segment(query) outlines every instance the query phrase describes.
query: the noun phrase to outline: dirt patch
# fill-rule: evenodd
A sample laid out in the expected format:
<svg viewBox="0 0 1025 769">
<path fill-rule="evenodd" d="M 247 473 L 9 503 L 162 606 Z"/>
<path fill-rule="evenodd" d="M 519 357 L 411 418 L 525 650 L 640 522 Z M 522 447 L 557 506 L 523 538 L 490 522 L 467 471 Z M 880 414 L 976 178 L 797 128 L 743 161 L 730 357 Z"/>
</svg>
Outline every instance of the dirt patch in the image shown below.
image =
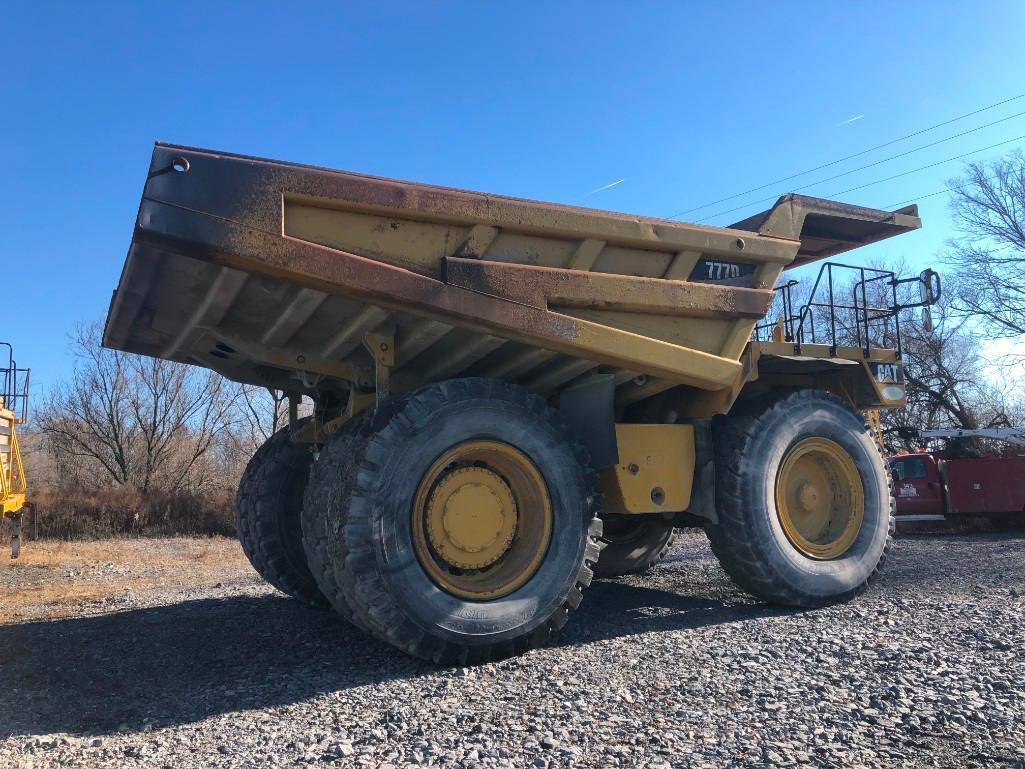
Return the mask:
<svg viewBox="0 0 1025 769">
<path fill-rule="evenodd" d="M 101 541 L 47 541 L 25 542 L 19 560 L 0 555 L 0 588 L 5 596 L 0 608 L 0 623 L 59 618 L 97 611 L 110 611 L 149 592 L 173 590 L 188 592 L 239 581 L 247 582 L 256 579 L 235 540 L 223 537 L 208 538 L 120 539 Z"/>
</svg>

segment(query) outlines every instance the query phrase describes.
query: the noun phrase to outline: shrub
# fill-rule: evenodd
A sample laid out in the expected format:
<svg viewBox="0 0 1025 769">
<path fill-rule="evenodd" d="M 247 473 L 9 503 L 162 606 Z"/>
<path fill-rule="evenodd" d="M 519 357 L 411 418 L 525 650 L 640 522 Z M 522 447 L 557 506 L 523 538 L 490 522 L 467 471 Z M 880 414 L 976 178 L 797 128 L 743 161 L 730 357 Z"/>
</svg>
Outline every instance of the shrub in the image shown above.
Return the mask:
<svg viewBox="0 0 1025 769">
<path fill-rule="evenodd" d="M 132 486 L 105 486 L 94 488 L 79 486 L 34 488 L 30 489 L 30 500 L 37 510 L 39 536 L 43 538 L 70 539 L 86 539 L 122 536 L 172 536 L 176 535 L 205 536 L 216 535 L 235 536 L 234 511 L 234 496 L 224 491 L 208 494 L 153 491 L 144 494 Z"/>
</svg>

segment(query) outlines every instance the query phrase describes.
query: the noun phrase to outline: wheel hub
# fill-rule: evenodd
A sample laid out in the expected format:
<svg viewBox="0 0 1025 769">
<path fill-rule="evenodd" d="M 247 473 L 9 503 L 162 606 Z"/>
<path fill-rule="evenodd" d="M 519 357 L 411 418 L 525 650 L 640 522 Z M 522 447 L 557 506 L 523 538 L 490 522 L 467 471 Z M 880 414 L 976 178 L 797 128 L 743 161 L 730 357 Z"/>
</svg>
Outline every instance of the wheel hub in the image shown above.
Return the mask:
<svg viewBox="0 0 1025 769">
<path fill-rule="evenodd" d="M 497 561 L 511 545 L 517 522 L 516 504 L 508 484 L 497 474 L 485 468 L 469 467 L 451 471 L 436 486 L 430 497 L 427 514 L 428 533 L 431 545 L 446 563 L 460 568 L 481 569 Z"/>
<path fill-rule="evenodd" d="M 454 445 L 435 460 L 422 477 L 412 505 L 412 534 L 418 560 L 425 571 L 440 588 L 460 598 L 482 601 L 492 600 L 510 594 L 526 583 L 540 567 L 551 541 L 554 514 L 544 477 L 530 457 L 515 447 L 496 440 L 476 439 Z"/>
<path fill-rule="evenodd" d="M 807 483 L 803 483 L 800 488 L 798 496 L 802 510 L 806 512 L 810 512 L 815 510 L 818 504 L 819 498 L 819 493 L 817 489 L 813 484 Z"/>
<path fill-rule="evenodd" d="M 805 555 L 820 560 L 836 559 L 847 552 L 856 540 L 864 520 L 864 490 L 861 477 L 852 458 L 840 444 L 825 438 L 813 437 L 800 440 L 788 450 L 780 467 L 776 482 L 776 502 L 778 518 L 786 537 L 795 548 Z"/>
</svg>

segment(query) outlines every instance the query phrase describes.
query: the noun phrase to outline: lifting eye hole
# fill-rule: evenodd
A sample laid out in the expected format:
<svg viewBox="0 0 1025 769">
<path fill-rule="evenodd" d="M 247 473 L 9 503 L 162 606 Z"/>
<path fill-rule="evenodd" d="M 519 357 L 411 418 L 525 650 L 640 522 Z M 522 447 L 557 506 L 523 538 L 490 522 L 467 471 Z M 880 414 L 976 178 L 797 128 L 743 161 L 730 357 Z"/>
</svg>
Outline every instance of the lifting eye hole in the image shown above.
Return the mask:
<svg viewBox="0 0 1025 769">
<path fill-rule="evenodd" d="M 172 170 L 178 173 L 187 173 L 190 168 L 190 162 L 185 158 L 180 156 L 172 159 L 171 166 Z"/>
</svg>

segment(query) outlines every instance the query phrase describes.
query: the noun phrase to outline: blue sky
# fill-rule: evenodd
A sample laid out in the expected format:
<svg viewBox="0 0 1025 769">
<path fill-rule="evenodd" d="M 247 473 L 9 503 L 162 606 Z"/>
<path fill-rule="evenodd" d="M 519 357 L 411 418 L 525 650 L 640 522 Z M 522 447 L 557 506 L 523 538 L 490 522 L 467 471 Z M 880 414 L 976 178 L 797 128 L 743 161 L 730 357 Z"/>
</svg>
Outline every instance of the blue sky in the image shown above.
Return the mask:
<svg viewBox="0 0 1025 769">
<path fill-rule="evenodd" d="M 955 3 L 598 3 L 127 3 L 34 3 L 8 7 L 0 34 L 0 148 L 0 250 L 11 303 L 0 338 L 12 341 L 38 386 L 70 372 L 65 335 L 77 321 L 101 317 L 123 264 L 153 140 L 157 139 L 494 192 L 662 216 L 693 208 L 861 150 L 1025 92 L 1025 5 L 1019 2 Z M 807 190 L 825 196 L 1025 134 L 1025 115 Z M 830 176 L 1025 111 L 1024 98 L 855 160 L 683 218 L 696 218 Z M 905 258 L 916 267 L 932 263 L 951 233 L 945 194 L 921 200 L 924 230 L 857 252 L 859 260 Z M 849 202 L 882 207 L 941 190 L 960 165 L 952 162 L 841 196 Z M 724 225 L 764 208 L 764 204 L 710 219 Z M 1020 140 L 972 157 L 985 160 L 1025 143 Z"/>
</svg>

